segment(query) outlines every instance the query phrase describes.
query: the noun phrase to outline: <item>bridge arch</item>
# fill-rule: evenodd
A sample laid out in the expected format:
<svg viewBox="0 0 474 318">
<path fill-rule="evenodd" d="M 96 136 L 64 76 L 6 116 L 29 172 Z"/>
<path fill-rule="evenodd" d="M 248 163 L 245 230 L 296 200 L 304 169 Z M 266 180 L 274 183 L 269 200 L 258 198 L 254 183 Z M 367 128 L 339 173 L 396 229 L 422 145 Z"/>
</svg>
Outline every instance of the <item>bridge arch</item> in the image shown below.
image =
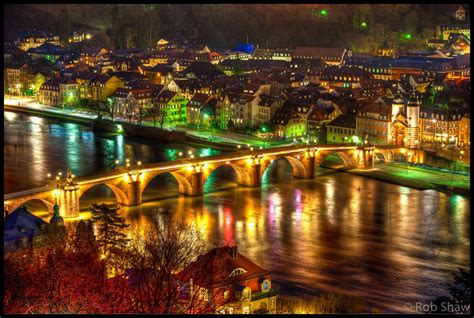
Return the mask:
<svg viewBox="0 0 474 318">
<path fill-rule="evenodd" d="M 250 176 L 248 171 L 243 167 L 237 164 L 231 163 L 224 163 L 226 164 L 222 164 L 214 165 L 204 170 L 202 181 L 202 185 L 204 186 L 209 176 L 218 169 L 223 167 L 228 166 L 232 168 L 236 174 L 237 178 L 237 182 L 239 185 L 248 184 L 250 181 Z"/>
<path fill-rule="evenodd" d="M 172 171 L 170 172 L 161 172 L 149 174 L 142 179 L 140 187 L 140 197 L 142 197 L 144 191 L 151 181 L 157 177 L 166 174 L 168 174 L 174 177 L 174 178 L 178 183 L 179 193 L 186 193 L 191 189 L 191 185 L 190 183 L 185 176 L 180 173 L 176 171 Z"/>
<path fill-rule="evenodd" d="M 126 194 L 117 186 L 108 182 L 102 182 L 104 183 L 99 183 L 87 185 L 81 185 L 78 192 L 77 200 L 80 202 L 80 199 L 83 195 L 85 193 L 89 190 L 97 186 L 104 185 L 109 188 L 113 192 L 118 203 L 125 205 L 128 205 L 129 201 L 129 200 Z"/>
<path fill-rule="evenodd" d="M 16 201 L 11 204 L 5 204 L 8 210 L 9 214 L 13 212 L 22 206 L 24 206 L 33 201 L 39 201 L 43 203 L 47 208 L 49 213 L 52 214 L 54 211 L 54 202 L 52 202 L 46 199 L 38 198 L 26 198 L 26 199 L 18 201 Z"/>
<path fill-rule="evenodd" d="M 295 176 L 303 176 L 307 175 L 306 167 L 303 164 L 299 159 L 292 156 L 276 156 L 270 160 L 264 161 L 266 162 L 262 164 L 261 175 L 262 178 L 270 165 L 273 163 L 272 160 L 275 161 L 279 159 L 285 159 L 290 165 L 292 169 L 292 175 Z"/>
<path fill-rule="evenodd" d="M 325 159 L 331 155 L 336 154 L 341 158 L 343 162 L 345 167 L 357 167 L 357 163 L 355 159 L 352 154 L 340 151 L 333 151 L 329 152 L 321 153 L 316 163 L 318 167 Z"/>
</svg>

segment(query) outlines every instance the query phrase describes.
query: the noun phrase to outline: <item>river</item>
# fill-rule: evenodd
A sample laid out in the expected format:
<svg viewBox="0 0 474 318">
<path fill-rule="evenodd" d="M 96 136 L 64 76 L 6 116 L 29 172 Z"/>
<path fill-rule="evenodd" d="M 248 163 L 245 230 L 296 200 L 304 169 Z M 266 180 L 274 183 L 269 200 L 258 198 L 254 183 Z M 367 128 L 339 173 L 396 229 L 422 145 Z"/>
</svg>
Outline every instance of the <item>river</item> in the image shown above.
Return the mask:
<svg viewBox="0 0 474 318">
<path fill-rule="evenodd" d="M 321 292 L 336 291 L 362 297 L 371 304 L 390 312 L 405 312 L 404 303 L 427 302 L 446 291 L 446 285 L 451 279 L 451 273 L 459 267 L 467 268 L 470 257 L 470 198 L 446 194 L 432 190 L 420 191 L 321 167 L 315 180 L 292 179 L 290 165 L 283 159 L 275 161 L 265 173 L 262 188 L 238 187 L 232 179 L 233 173 L 228 166 L 218 170 L 207 179 L 205 186 L 205 195 L 200 197 L 186 197 L 178 194 L 176 182 L 168 174 L 151 181 L 144 194 L 145 203 L 136 207 L 125 207 L 121 210 L 128 222 L 135 226 L 144 225 L 149 218 L 166 210 L 172 210 L 177 216 L 193 222 L 201 228 L 210 246 L 217 244 L 238 244 L 239 251 L 270 271 L 274 283 L 283 295 L 316 295 Z M 95 133 L 85 126 L 4 111 L 4 194 L 44 185 L 47 173 L 65 172 L 69 166 L 76 175 L 86 175 L 111 169 L 116 159 L 147 162 L 154 162 L 179 158 L 179 152 L 192 151 L 197 155 L 218 154 L 217 150 L 182 144 L 174 144 L 142 139 L 130 139 L 120 135 Z M 112 201 L 114 195 L 104 186 L 87 191 L 81 199 L 81 207 L 85 216 L 91 202 Z M 30 204 L 31 210 L 46 218 L 43 205 Z"/>
</svg>

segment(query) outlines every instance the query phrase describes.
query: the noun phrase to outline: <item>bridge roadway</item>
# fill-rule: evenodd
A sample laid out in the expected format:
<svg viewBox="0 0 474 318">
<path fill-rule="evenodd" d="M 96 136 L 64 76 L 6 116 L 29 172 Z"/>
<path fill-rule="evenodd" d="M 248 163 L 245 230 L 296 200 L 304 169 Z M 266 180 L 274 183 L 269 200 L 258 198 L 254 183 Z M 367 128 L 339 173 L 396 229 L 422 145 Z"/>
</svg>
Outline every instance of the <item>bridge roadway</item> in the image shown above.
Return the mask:
<svg viewBox="0 0 474 318">
<path fill-rule="evenodd" d="M 373 165 L 375 152 L 380 152 L 388 162 L 393 157 L 393 153 L 408 153 L 405 148 L 381 148 L 377 150 L 374 146 L 359 146 L 347 145 L 296 145 L 273 148 L 248 150 L 242 150 L 225 154 L 205 157 L 189 158 L 184 158 L 172 161 L 135 165 L 128 167 L 118 167 L 110 171 L 90 176 L 82 176 L 73 178 L 70 174 L 65 178 L 58 180 L 50 180 L 47 186 L 4 195 L 4 211 L 12 211 L 32 200 L 42 200 L 52 213 L 55 202 L 59 205 L 61 213 L 64 217 L 77 217 L 79 213 L 79 201 L 83 193 L 95 186 L 103 184 L 109 187 L 115 195 L 118 203 L 127 206 L 141 204 L 143 191 L 151 180 L 160 174 L 169 173 L 177 180 L 180 193 L 188 195 L 202 195 L 204 183 L 209 175 L 216 169 L 223 165 L 229 165 L 234 169 L 237 175 L 237 183 L 244 186 L 256 187 L 261 185 L 261 179 L 266 168 L 276 159 L 285 158 L 290 163 L 295 177 L 302 178 L 314 178 L 317 174 L 317 169 L 326 157 L 334 153 L 339 155 L 348 168 L 372 169 Z"/>
</svg>

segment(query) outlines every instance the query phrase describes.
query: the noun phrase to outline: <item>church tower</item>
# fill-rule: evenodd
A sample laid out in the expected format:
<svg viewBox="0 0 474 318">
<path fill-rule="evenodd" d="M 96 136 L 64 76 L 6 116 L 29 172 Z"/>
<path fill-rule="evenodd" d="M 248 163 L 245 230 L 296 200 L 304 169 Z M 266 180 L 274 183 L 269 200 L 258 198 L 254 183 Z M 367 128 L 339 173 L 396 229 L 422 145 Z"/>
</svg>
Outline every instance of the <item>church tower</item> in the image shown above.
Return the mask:
<svg viewBox="0 0 474 318">
<path fill-rule="evenodd" d="M 417 99 L 413 96 L 411 96 L 406 109 L 407 109 L 406 116 L 407 114 L 408 132 L 408 140 L 407 144 L 408 148 L 418 148 L 419 142 L 419 121 L 420 105 Z"/>
</svg>

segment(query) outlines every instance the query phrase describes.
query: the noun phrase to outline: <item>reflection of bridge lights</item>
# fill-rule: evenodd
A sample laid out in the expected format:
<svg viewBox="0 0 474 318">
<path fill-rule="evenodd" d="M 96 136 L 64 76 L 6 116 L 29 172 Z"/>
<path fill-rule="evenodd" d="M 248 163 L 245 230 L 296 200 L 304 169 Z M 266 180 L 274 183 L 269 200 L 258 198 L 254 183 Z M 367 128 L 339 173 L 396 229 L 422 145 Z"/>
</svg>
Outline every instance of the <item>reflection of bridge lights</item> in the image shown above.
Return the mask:
<svg viewBox="0 0 474 318">
<path fill-rule="evenodd" d="M 181 156 L 184 154 L 181 152 L 178 153 L 180 157 Z"/>
</svg>

